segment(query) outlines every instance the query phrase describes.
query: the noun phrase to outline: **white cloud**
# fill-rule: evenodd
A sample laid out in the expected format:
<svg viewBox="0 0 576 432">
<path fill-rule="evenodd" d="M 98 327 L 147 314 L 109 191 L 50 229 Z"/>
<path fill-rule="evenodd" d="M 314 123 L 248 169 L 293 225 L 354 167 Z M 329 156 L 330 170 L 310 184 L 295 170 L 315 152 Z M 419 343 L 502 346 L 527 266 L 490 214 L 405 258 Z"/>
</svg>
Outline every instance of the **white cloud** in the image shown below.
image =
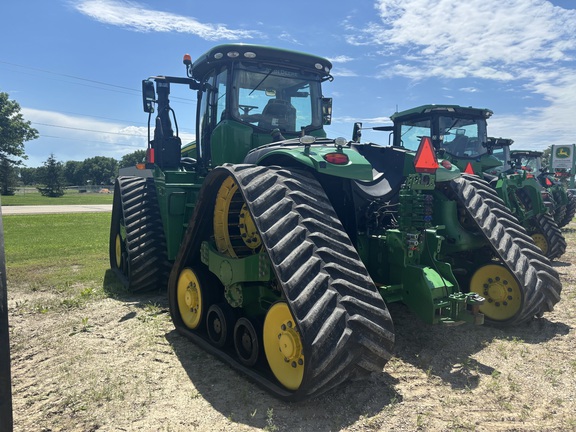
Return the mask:
<svg viewBox="0 0 576 432">
<path fill-rule="evenodd" d="M 358 76 L 358 74 L 350 69 L 344 68 L 339 67 L 339 68 L 333 70 L 332 75 L 336 77 L 354 77 Z"/>
<path fill-rule="evenodd" d="M 354 29 L 354 34 L 348 35 L 348 42 L 355 45 L 376 45 L 384 47 L 383 55 L 397 57 L 396 66 L 387 70 L 386 75 L 402 75 L 416 80 L 432 76 L 448 78 L 474 77 L 499 80 L 513 80 L 521 73 L 523 65 L 539 63 L 545 67 L 549 63 L 570 60 L 576 41 L 576 11 L 559 8 L 544 0 L 469 0 L 465 2 L 458 0 L 380 0 L 375 4 L 382 22 L 368 24 L 362 29 Z"/>
<path fill-rule="evenodd" d="M 498 114 L 498 108 L 490 123 L 490 134 L 511 137 L 520 145 L 529 148 L 543 148 L 551 144 L 575 142 L 576 138 L 572 124 L 576 102 L 576 10 L 559 7 L 546 0 L 401 0 L 376 0 L 375 7 L 381 20 L 356 28 L 347 21 L 348 42 L 353 45 L 371 46 L 382 60 L 377 78 L 405 77 L 417 83 L 432 77 L 443 80 L 476 79 L 474 87 L 464 80 L 460 85 L 460 92 L 483 91 L 483 81 L 507 83 L 511 87 L 526 94 L 524 101 L 532 100 L 538 106 L 524 107 L 520 115 Z"/>
<path fill-rule="evenodd" d="M 346 55 L 339 55 L 335 57 L 330 57 L 327 59 L 333 63 L 346 63 L 354 60 L 355 59 L 351 57 Z"/>
<path fill-rule="evenodd" d="M 206 40 L 227 40 L 250 39 L 259 34 L 257 31 L 237 29 L 229 29 L 223 24 L 201 23 L 197 19 L 157 10 L 147 9 L 143 6 L 135 2 L 131 2 L 115 0 L 81 0 L 73 4 L 73 7 L 81 13 L 103 23 L 123 27 L 140 32 L 174 32 L 194 34 Z"/>
<path fill-rule="evenodd" d="M 89 157 L 102 156 L 119 159 L 124 155 L 147 147 L 147 127 L 143 126 L 126 125 L 119 122 L 112 122 L 81 116 L 74 116 L 53 111 L 46 111 L 22 107 L 22 112 L 25 118 L 32 122 L 32 126 L 39 131 L 39 139 L 25 143 L 26 153 L 29 157 L 26 166 L 40 166 L 53 153 L 59 161 L 77 160 L 81 161 Z M 181 133 L 180 137 L 184 143 L 194 140 L 194 135 Z"/>
</svg>

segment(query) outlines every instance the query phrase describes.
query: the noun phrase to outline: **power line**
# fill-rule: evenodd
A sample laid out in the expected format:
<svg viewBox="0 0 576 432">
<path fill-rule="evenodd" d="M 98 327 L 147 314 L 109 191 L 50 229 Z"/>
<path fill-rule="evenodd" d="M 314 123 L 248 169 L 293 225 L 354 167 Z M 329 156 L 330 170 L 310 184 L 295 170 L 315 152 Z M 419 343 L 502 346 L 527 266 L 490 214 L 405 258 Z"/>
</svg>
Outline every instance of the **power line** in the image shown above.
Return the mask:
<svg viewBox="0 0 576 432">
<path fill-rule="evenodd" d="M 33 124 L 45 126 L 61 128 L 82 131 L 108 134 L 129 136 L 140 137 L 144 138 L 145 136 L 146 135 L 138 134 L 133 134 L 118 132 L 110 132 L 95 130 L 80 128 L 70 127 L 66 126 L 56 125 L 49 124 L 37 122 L 32 121 L 31 123 Z"/>
<path fill-rule="evenodd" d="M 18 64 L 1 60 L 0 63 L 21 68 L 43 73 L 69 78 L 101 85 L 111 87 L 114 89 L 105 89 L 103 90 L 113 91 L 124 94 L 133 95 L 137 95 L 141 94 L 141 90 L 108 83 L 102 81 L 85 78 L 63 73 L 55 72 L 33 67 Z M 170 98 L 180 103 L 192 104 L 196 102 L 196 99 L 190 99 L 174 96 Z M 76 83 L 74 84 L 100 89 L 100 87 L 92 86 L 84 84 Z M 124 91 L 113 90 L 118 89 L 127 90 L 135 93 L 128 93 Z"/>
<path fill-rule="evenodd" d="M 125 143 L 109 142 L 100 141 L 94 140 L 88 140 L 82 139 L 83 144 L 84 143 L 95 143 L 111 145 L 119 145 L 131 147 L 142 146 L 143 150 L 144 146 L 140 144 Z M 46 135 L 42 134 L 40 138 L 46 138 L 59 139 L 71 141 L 71 138 L 62 137 L 50 135 Z M 33 140 L 29 143 L 33 144 Z M 28 145 L 30 144 L 25 144 Z"/>
</svg>

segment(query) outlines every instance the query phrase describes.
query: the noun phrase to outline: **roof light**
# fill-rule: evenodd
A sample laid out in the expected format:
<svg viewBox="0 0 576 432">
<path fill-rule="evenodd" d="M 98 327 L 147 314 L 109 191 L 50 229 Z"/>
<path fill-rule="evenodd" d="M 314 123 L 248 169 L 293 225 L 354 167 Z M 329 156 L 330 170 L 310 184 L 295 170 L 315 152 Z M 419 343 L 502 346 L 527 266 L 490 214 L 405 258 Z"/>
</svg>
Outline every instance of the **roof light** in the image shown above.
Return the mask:
<svg viewBox="0 0 576 432">
<path fill-rule="evenodd" d="M 342 137 L 337 137 L 335 140 L 335 144 L 338 146 L 344 146 L 348 144 L 348 142 L 346 138 Z"/>
<path fill-rule="evenodd" d="M 299 142 L 302 144 L 307 145 L 313 144 L 316 140 L 316 137 L 309 135 L 305 135 L 299 138 Z"/>
<path fill-rule="evenodd" d="M 414 164 L 416 172 L 421 173 L 435 173 L 439 166 L 434 149 L 432 145 L 430 137 L 423 136 L 422 138 L 414 160 Z"/>
<path fill-rule="evenodd" d="M 316 69 L 321 70 L 324 68 L 322 64 L 318 63 L 316 63 L 315 66 Z"/>
<path fill-rule="evenodd" d="M 230 58 L 236 58 L 240 55 L 239 52 L 235 51 L 231 51 L 227 53 L 227 56 Z"/>
<path fill-rule="evenodd" d="M 469 161 L 464 171 L 465 173 L 474 175 L 475 173 L 472 165 Z"/>
<path fill-rule="evenodd" d="M 214 59 L 218 60 L 222 58 L 223 58 L 223 53 L 217 52 L 219 53 L 215 53 L 213 57 L 214 57 Z"/>
<path fill-rule="evenodd" d="M 191 56 L 189 54 L 185 54 L 183 57 L 183 63 L 186 65 L 191 65 L 192 61 Z"/>
<path fill-rule="evenodd" d="M 248 51 L 250 52 L 244 52 L 244 57 L 251 59 L 252 59 L 256 57 L 256 53 Z"/>
<path fill-rule="evenodd" d="M 344 165 L 349 163 L 349 159 L 347 155 L 343 153 L 337 152 L 333 153 L 329 153 L 323 156 L 326 161 L 332 164 L 339 165 Z"/>
</svg>

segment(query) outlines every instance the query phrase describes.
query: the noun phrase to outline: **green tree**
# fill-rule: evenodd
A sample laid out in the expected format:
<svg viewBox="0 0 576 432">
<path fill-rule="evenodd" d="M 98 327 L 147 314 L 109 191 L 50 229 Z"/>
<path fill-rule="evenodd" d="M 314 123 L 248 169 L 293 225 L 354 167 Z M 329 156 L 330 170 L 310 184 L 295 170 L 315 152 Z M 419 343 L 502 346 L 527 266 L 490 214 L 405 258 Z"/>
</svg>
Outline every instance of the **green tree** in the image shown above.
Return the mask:
<svg viewBox="0 0 576 432">
<path fill-rule="evenodd" d="M 49 158 L 44 163 L 39 171 L 40 183 L 46 186 L 37 188 L 43 196 L 54 197 L 59 197 L 64 195 L 64 167 L 62 163 L 57 161 L 52 153 Z"/>
<path fill-rule="evenodd" d="M 78 161 L 67 161 L 64 165 L 64 174 L 65 180 L 67 185 L 75 185 L 82 186 L 86 184 L 86 180 L 84 177 L 84 172 L 83 170 L 84 162 Z"/>
<path fill-rule="evenodd" d="M 100 156 L 84 159 L 82 172 L 85 180 L 90 182 L 91 184 L 96 185 L 110 184 L 117 175 L 118 171 L 118 161 L 114 158 Z"/>
<path fill-rule="evenodd" d="M 38 174 L 38 168 L 30 167 L 20 167 L 19 170 L 20 174 L 20 178 L 23 184 L 26 185 L 34 185 L 38 183 L 37 172 Z"/>
<path fill-rule="evenodd" d="M 120 161 L 119 168 L 132 167 L 139 163 L 141 163 L 145 160 L 146 154 L 146 150 L 137 150 L 133 152 L 122 156 Z"/>
<path fill-rule="evenodd" d="M 0 92 L 0 183 L 2 195 L 13 195 L 16 182 L 16 177 L 14 168 L 22 163 L 22 159 L 27 159 L 25 153 L 24 142 L 38 138 L 38 131 L 31 127 L 31 123 L 25 120 L 20 112 L 20 106 L 16 101 L 10 100 L 8 93 Z"/>
</svg>

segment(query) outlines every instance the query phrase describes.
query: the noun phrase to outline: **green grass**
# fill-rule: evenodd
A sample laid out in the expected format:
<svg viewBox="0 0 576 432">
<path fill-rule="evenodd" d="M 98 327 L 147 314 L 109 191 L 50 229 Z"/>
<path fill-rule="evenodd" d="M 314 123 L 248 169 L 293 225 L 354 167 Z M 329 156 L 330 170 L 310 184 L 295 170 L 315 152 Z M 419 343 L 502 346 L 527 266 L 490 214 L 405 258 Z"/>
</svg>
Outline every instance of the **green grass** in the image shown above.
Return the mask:
<svg viewBox="0 0 576 432">
<path fill-rule="evenodd" d="M 110 213 L 79 213 L 71 214 L 7 216 L 3 218 L 8 286 L 9 291 L 16 290 L 21 293 L 40 294 L 37 303 L 27 305 L 27 309 L 44 313 L 54 309 L 78 307 L 86 303 L 90 298 L 101 297 L 119 292 L 121 288 L 109 272 L 108 245 Z"/>
<path fill-rule="evenodd" d="M 18 194 L 11 196 L 1 196 L 0 200 L 3 207 L 4 206 L 33 205 L 63 205 L 92 204 L 112 204 L 113 198 L 113 194 L 87 193 L 80 193 L 74 190 L 75 191 L 68 191 L 61 197 L 54 198 L 42 196 L 39 192 L 27 192 L 24 194 Z"/>
</svg>

